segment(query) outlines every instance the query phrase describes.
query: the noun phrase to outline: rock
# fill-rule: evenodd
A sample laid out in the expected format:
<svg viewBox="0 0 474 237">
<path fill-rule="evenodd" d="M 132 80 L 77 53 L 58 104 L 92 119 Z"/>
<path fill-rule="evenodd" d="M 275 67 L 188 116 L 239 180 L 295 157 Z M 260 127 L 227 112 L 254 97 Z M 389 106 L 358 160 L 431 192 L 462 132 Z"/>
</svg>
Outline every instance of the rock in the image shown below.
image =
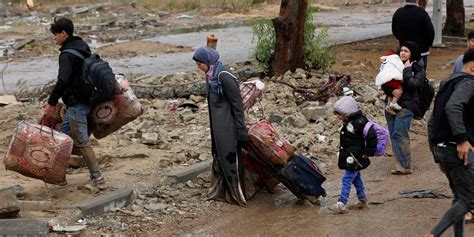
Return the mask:
<svg viewBox="0 0 474 237">
<path fill-rule="evenodd" d="M 181 111 L 180 110 L 179 115 L 180 119 L 184 122 L 188 122 L 192 120 L 194 120 L 196 115 L 193 113 L 191 109 L 185 109 Z"/>
<path fill-rule="evenodd" d="M 296 79 L 306 79 L 306 71 L 303 69 L 299 68 L 298 67 L 293 75 L 293 78 Z"/>
<path fill-rule="evenodd" d="M 170 150 L 171 148 L 171 147 L 170 143 L 163 141 L 159 141 L 158 146 L 159 149 L 162 150 Z"/>
<path fill-rule="evenodd" d="M 301 128 L 305 127 L 308 123 L 308 121 L 301 116 L 291 115 L 283 119 L 282 123 L 286 124 L 292 127 Z"/>
<path fill-rule="evenodd" d="M 4 187 L 0 187 L 0 218 L 14 217 L 17 215 L 20 210 L 14 187 L 12 186 L 2 186 Z"/>
<path fill-rule="evenodd" d="M 377 98 L 379 93 L 377 90 L 370 86 L 366 85 L 362 85 L 354 88 L 354 90 L 359 96 L 358 100 L 365 103 L 372 102 L 374 102 Z"/>
<path fill-rule="evenodd" d="M 275 114 L 271 114 L 269 117 L 268 121 L 271 123 L 281 124 L 279 123 L 284 119 L 280 116 Z"/>
<path fill-rule="evenodd" d="M 204 153 L 200 154 L 198 159 L 202 161 L 208 160 L 212 159 L 212 155 L 208 153 Z"/>
<path fill-rule="evenodd" d="M 170 13 L 168 12 L 163 11 L 159 11 L 158 14 L 159 17 L 162 18 L 169 17 L 170 15 Z"/>
<path fill-rule="evenodd" d="M 308 121 L 317 121 L 319 118 L 327 116 L 326 115 L 327 108 L 320 106 L 308 106 L 302 109 L 302 113 Z"/>
<path fill-rule="evenodd" d="M 150 211 L 164 211 L 169 207 L 171 206 L 169 204 L 159 203 L 151 203 L 153 204 L 149 204 L 145 206 L 145 210 L 146 209 Z"/>
<path fill-rule="evenodd" d="M 150 132 L 150 129 L 154 126 L 152 122 L 153 121 L 144 121 L 138 125 L 138 131 L 143 133 Z"/>
<path fill-rule="evenodd" d="M 118 141 L 118 145 L 121 146 L 126 146 L 130 144 L 129 140 L 122 139 Z"/>
<path fill-rule="evenodd" d="M 342 60 L 342 65 L 345 66 L 352 64 L 352 60 Z"/>
<path fill-rule="evenodd" d="M 158 133 L 143 133 L 142 136 L 142 143 L 148 145 L 154 145 L 158 144 L 160 138 Z"/>
<path fill-rule="evenodd" d="M 167 160 L 160 160 L 159 163 L 159 167 L 161 168 L 165 168 L 170 166 L 171 165 L 171 161 Z"/>
<path fill-rule="evenodd" d="M 190 101 L 191 100 L 195 103 L 199 103 L 204 102 L 205 98 L 201 96 L 199 96 L 191 95 L 190 97 Z"/>
<path fill-rule="evenodd" d="M 0 4 L 0 17 L 3 17 L 1 18 L 7 17 L 7 10 L 5 6 L 1 3 Z"/>
<path fill-rule="evenodd" d="M 318 123 L 318 125 L 317 123 L 315 127 L 314 125 L 314 129 L 312 129 L 311 133 L 316 134 L 321 134 L 323 133 L 325 129 L 324 130 L 324 125 L 322 123 Z"/>
<path fill-rule="evenodd" d="M 254 79 L 254 77 L 258 77 L 256 79 L 260 77 L 262 73 L 257 71 L 250 67 L 247 66 L 240 69 L 234 71 L 235 74 L 240 80 L 245 81 Z"/>
</svg>

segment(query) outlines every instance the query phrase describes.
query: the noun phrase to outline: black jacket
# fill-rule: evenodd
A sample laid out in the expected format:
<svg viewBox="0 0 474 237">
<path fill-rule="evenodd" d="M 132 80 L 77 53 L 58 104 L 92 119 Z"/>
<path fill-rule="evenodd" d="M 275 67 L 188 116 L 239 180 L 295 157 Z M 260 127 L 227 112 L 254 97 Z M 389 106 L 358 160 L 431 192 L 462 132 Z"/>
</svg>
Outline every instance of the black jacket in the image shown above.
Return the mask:
<svg viewBox="0 0 474 237">
<path fill-rule="evenodd" d="M 84 57 L 88 57 L 91 55 L 91 51 L 89 47 L 80 37 L 75 36 L 71 36 L 66 39 L 64 45 L 60 48 L 58 78 L 56 84 L 48 100 L 49 104 L 55 106 L 58 102 L 59 98 L 62 98 L 67 107 L 79 104 L 89 104 L 89 98 L 85 98 L 78 85 L 78 82 L 81 78 L 83 60 L 72 54 L 67 52 L 63 53 L 62 51 L 66 49 L 74 49 L 80 52 Z"/>
<path fill-rule="evenodd" d="M 429 52 L 429 47 L 431 47 L 433 43 L 434 37 L 434 28 L 430 18 L 427 12 L 423 9 L 414 4 L 406 4 L 405 6 L 398 9 L 394 14 L 392 20 L 392 32 L 394 36 L 398 39 L 400 44 L 406 41 L 413 41 L 417 43 L 421 50 L 422 54 Z"/>
<path fill-rule="evenodd" d="M 426 73 L 424 69 L 424 64 L 422 60 L 418 61 L 414 61 L 411 67 L 404 68 L 403 73 L 403 84 L 402 82 L 403 89 L 403 93 L 401 97 L 397 102 L 401 107 L 409 109 L 414 112 L 419 111 L 419 97 L 417 91 L 423 84 L 426 77 Z M 386 86 L 382 85 L 382 89 L 387 96 L 392 96 L 393 88 Z"/>
<path fill-rule="evenodd" d="M 428 130 L 430 142 L 432 144 L 436 144 L 442 142 L 455 142 L 459 144 L 469 140 L 470 145 L 474 145 L 474 76 L 463 73 L 457 73 L 452 75 L 448 80 L 441 82 L 440 88 L 436 97 L 433 112 L 428 124 Z"/>
<path fill-rule="evenodd" d="M 370 164 L 370 160 L 366 157 L 373 156 L 376 150 L 377 142 L 377 135 L 375 130 L 373 127 L 368 130 L 367 138 L 364 138 L 363 131 L 368 119 L 363 115 L 361 111 L 359 111 L 349 116 L 348 121 L 344 123 L 340 133 L 340 142 L 338 162 L 338 168 L 351 171 L 366 169 Z M 346 162 L 349 156 L 355 157 L 360 164 L 358 166 L 356 161 L 351 165 Z"/>
</svg>

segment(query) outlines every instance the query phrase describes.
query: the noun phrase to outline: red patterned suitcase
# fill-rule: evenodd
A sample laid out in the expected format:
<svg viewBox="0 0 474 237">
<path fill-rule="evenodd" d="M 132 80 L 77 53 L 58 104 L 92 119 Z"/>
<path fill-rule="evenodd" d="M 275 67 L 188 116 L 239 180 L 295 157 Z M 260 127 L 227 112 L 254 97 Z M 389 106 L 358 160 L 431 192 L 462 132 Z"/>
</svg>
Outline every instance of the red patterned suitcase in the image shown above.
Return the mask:
<svg viewBox="0 0 474 237">
<path fill-rule="evenodd" d="M 73 146 L 73 141 L 68 135 L 55 131 L 45 126 L 35 125 L 23 121 L 19 122 L 4 159 L 4 164 L 7 170 L 12 170 L 29 177 L 39 179 L 52 184 L 67 185 L 66 176 L 67 165 Z"/>
<path fill-rule="evenodd" d="M 269 160 L 273 164 L 279 166 L 283 166 L 287 164 L 289 158 L 292 157 L 296 149 L 295 147 L 291 145 L 288 141 L 279 135 L 268 121 L 263 119 L 256 123 L 247 125 L 248 132 L 250 136 L 250 141 L 245 143 L 243 147 L 247 150 L 252 151 Z"/>
<path fill-rule="evenodd" d="M 143 108 L 138 99 L 133 92 L 124 76 L 118 75 L 117 79 L 122 88 L 122 92 L 112 97 L 112 100 L 98 105 L 91 110 L 90 117 L 91 122 L 90 125 L 90 129 L 95 138 L 100 139 L 105 137 L 115 131 L 119 129 L 124 125 L 133 120 L 143 113 Z"/>
<path fill-rule="evenodd" d="M 239 87 L 241 95 L 243 101 L 244 109 L 247 109 L 254 105 L 258 98 L 261 97 L 264 87 L 264 83 L 257 79 L 258 80 L 254 80 L 240 83 Z"/>
</svg>

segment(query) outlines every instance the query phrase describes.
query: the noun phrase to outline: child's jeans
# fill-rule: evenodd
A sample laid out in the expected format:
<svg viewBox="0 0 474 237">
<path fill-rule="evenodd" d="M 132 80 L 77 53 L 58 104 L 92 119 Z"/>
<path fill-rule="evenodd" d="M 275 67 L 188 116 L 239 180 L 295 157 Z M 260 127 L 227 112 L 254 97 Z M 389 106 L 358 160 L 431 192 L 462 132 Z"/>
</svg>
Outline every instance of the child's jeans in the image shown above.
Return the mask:
<svg viewBox="0 0 474 237">
<path fill-rule="evenodd" d="M 349 197 L 351 189 L 352 183 L 355 186 L 358 199 L 361 200 L 366 200 L 366 196 L 364 184 L 361 177 L 360 171 L 349 171 L 345 170 L 342 179 L 342 183 L 341 192 L 340 196 L 339 201 L 345 204 L 347 204 Z"/>
</svg>

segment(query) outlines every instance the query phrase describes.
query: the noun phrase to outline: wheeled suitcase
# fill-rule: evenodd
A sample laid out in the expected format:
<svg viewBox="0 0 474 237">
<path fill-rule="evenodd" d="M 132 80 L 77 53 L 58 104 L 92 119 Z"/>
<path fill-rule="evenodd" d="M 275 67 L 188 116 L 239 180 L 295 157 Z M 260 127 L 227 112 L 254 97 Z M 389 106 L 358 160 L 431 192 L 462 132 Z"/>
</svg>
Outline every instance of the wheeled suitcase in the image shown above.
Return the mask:
<svg viewBox="0 0 474 237">
<path fill-rule="evenodd" d="M 311 159 L 301 155 L 295 155 L 287 165 L 282 171 L 283 175 L 290 181 L 301 189 L 303 193 L 307 195 L 318 196 L 325 196 L 326 193 L 324 189 L 321 185 L 326 179 L 320 170 L 317 166 Z"/>
<path fill-rule="evenodd" d="M 294 157 L 289 158 L 290 161 L 287 166 L 282 167 L 274 164 L 262 153 L 257 149 L 246 150 L 251 154 L 251 157 L 257 161 L 263 167 L 274 177 L 277 179 L 295 195 L 299 199 L 304 200 L 308 200 L 311 202 L 316 203 L 320 202 L 318 201 L 319 196 L 326 196 L 326 192 L 321 186 L 316 184 L 314 187 L 320 187 L 321 189 L 317 192 L 311 191 L 307 191 L 308 185 L 302 185 L 297 179 L 293 179 L 296 175 L 291 176 L 287 177 L 284 172 L 287 167 L 288 169 L 287 173 L 291 170 L 294 172 L 299 172 L 294 169 L 289 168 L 288 165 L 293 164 L 295 164 L 291 162 Z M 306 180 L 306 176 L 304 179 Z"/>
</svg>

